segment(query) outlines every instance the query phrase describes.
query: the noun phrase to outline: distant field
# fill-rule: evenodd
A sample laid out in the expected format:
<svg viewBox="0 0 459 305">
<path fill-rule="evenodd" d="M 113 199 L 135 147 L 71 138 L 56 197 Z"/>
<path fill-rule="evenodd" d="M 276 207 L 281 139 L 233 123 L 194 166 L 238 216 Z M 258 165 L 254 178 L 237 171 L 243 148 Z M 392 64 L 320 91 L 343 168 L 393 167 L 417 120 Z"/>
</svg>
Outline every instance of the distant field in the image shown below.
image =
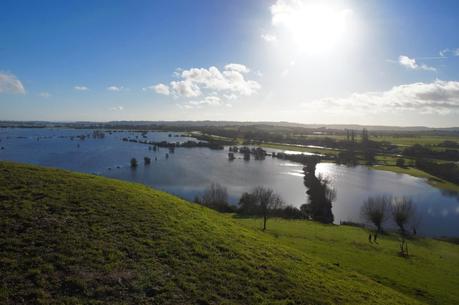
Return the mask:
<svg viewBox="0 0 459 305">
<path fill-rule="evenodd" d="M 373 136 L 372 137 L 370 133 L 370 139 L 376 141 L 386 141 L 396 145 L 403 146 L 410 146 L 415 144 L 428 145 L 435 145 L 447 140 L 450 141 L 454 141 L 459 143 L 459 137 L 447 136 L 426 136 L 422 135 L 404 136 L 399 136 L 395 135 L 389 136 Z"/>
</svg>

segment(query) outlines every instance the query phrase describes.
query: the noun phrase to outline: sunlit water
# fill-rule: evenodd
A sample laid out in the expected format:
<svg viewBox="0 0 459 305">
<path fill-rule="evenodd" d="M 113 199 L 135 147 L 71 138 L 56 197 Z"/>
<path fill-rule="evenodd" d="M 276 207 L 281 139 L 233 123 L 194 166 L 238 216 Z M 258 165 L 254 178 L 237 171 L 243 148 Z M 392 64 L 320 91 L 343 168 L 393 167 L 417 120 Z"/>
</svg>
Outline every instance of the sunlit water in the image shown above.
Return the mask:
<svg viewBox="0 0 459 305">
<path fill-rule="evenodd" d="M 229 161 L 227 157 L 228 150 L 217 151 L 206 148 L 179 148 L 166 159 L 167 149 L 163 148 L 156 152 L 150 151 L 147 145 L 120 141 L 124 137 L 143 139 L 140 133 L 126 132 L 106 133 L 105 139 L 70 140 L 70 136 L 91 134 L 93 130 L 55 129 L 0 129 L 0 147 L 5 147 L 0 152 L 0 160 L 8 160 L 56 167 L 142 183 L 169 192 L 190 200 L 200 193 L 212 182 L 217 182 L 227 187 L 232 203 L 236 203 L 241 194 L 259 185 L 269 186 L 279 193 L 287 203 L 298 207 L 307 201 L 303 179 L 303 172 L 300 164 L 268 157 L 263 161 L 244 161 L 241 155 L 236 154 L 237 160 Z M 406 175 L 387 172 L 370 170 L 365 166 L 349 167 L 332 164 L 318 164 L 316 173 L 329 177 L 337 193 L 337 197 L 333 204 L 333 212 L 336 224 L 343 220 L 360 221 L 359 214 L 360 206 L 365 199 L 376 194 L 388 194 L 396 196 L 411 196 L 416 203 L 417 209 L 422 218 L 419 233 L 437 236 L 442 235 L 459 236 L 459 195 L 443 192 L 427 184 L 424 180 Z M 192 139 L 174 134 L 170 137 L 168 132 L 149 132 L 146 140 L 180 142 Z M 129 166 L 130 158 L 137 158 L 139 165 L 134 171 Z M 152 158 L 152 164 L 148 166 L 143 165 L 144 155 Z"/>
</svg>

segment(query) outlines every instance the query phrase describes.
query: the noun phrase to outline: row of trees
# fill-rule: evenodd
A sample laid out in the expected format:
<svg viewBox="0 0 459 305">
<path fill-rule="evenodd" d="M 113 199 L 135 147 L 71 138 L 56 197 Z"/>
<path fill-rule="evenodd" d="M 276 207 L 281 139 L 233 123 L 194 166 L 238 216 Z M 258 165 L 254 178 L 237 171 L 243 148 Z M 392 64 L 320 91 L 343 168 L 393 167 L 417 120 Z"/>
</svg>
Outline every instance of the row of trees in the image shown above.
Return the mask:
<svg viewBox="0 0 459 305">
<path fill-rule="evenodd" d="M 243 193 L 238 203 L 238 206 L 230 205 L 228 201 L 229 196 L 226 188 L 217 183 L 212 183 L 203 193 L 201 196 L 196 196 L 195 202 L 221 212 L 234 212 L 240 215 L 247 216 L 255 216 L 263 218 L 263 231 L 267 226 L 267 220 L 271 217 L 280 217 L 290 219 L 309 219 L 326 223 L 333 223 L 333 217 L 331 210 L 331 199 L 327 199 L 319 204 L 312 204 L 313 200 L 310 199 L 310 203 L 302 205 L 300 209 L 287 205 L 280 195 L 276 193 L 270 188 L 260 186 L 256 187 L 250 192 Z M 361 208 L 361 216 L 364 222 L 373 224 L 380 233 L 384 233 L 384 226 L 390 219 L 397 225 L 403 236 L 407 235 L 410 228 L 414 236 L 416 234 L 416 230 L 420 223 L 420 218 L 416 211 L 415 205 L 411 199 L 406 197 L 395 197 L 384 195 L 369 197 L 363 204 Z M 318 181 L 324 181 L 319 178 Z"/>
<path fill-rule="evenodd" d="M 254 188 L 252 192 L 243 193 L 239 201 L 238 207 L 231 206 L 228 202 L 228 193 L 226 188 L 217 183 L 212 183 L 204 192 L 201 196 L 196 196 L 195 202 L 216 210 L 222 212 L 235 212 L 242 215 L 249 216 L 258 216 L 263 217 L 263 230 L 267 229 L 266 228 L 268 218 L 272 216 L 280 216 L 283 214 L 288 214 L 292 212 L 291 209 L 296 210 L 294 213 L 299 210 L 295 208 L 287 206 L 282 198 L 270 188 L 259 186 Z"/>
<path fill-rule="evenodd" d="M 377 196 L 368 198 L 361 207 L 361 216 L 363 220 L 374 225 L 378 231 L 378 232 L 383 233 L 383 226 L 390 218 L 399 228 L 401 233 L 405 236 L 408 232 L 408 227 L 411 227 L 413 233 L 415 236 L 417 226 L 419 225 L 420 219 L 416 211 L 415 206 L 410 198 L 404 197 L 395 197 L 384 195 Z"/>
<path fill-rule="evenodd" d="M 373 164 L 375 161 L 375 157 L 377 152 L 382 149 L 382 144 L 379 142 L 373 141 L 369 139 L 369 134 L 368 130 L 364 128 L 361 133 L 361 140 L 359 143 L 357 142 L 354 130 L 346 130 L 346 138 L 344 150 L 338 153 L 336 161 L 341 164 L 354 165 L 358 164 L 358 160 L 357 156 L 359 153 L 368 164 Z"/>
</svg>

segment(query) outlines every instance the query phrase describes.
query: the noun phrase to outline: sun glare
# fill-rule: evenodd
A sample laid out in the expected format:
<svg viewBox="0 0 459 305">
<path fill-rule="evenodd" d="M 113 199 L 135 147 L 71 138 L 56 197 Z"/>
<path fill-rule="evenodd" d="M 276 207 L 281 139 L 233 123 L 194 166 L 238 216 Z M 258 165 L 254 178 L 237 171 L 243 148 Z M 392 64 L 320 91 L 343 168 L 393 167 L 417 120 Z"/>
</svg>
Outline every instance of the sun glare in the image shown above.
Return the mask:
<svg viewBox="0 0 459 305">
<path fill-rule="evenodd" d="M 310 53 L 318 53 L 329 50 L 340 45 L 345 39 L 348 26 L 348 19 L 353 11 L 346 9 L 338 9 L 328 5 L 311 5 L 302 4 L 288 11 L 280 12 L 278 19 L 273 22 L 282 24 L 286 30 L 286 33 L 296 46 L 302 51 Z"/>
</svg>

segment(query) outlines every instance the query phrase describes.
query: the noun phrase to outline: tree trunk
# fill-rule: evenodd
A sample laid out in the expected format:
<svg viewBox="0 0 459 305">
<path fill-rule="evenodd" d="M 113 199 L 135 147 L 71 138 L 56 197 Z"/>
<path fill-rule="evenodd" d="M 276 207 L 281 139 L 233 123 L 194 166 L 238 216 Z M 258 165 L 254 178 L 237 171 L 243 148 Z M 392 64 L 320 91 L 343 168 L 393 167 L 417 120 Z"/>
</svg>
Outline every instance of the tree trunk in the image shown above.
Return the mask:
<svg viewBox="0 0 459 305">
<path fill-rule="evenodd" d="M 266 230 L 266 225 L 267 217 L 265 214 L 264 216 L 263 231 Z"/>
</svg>

